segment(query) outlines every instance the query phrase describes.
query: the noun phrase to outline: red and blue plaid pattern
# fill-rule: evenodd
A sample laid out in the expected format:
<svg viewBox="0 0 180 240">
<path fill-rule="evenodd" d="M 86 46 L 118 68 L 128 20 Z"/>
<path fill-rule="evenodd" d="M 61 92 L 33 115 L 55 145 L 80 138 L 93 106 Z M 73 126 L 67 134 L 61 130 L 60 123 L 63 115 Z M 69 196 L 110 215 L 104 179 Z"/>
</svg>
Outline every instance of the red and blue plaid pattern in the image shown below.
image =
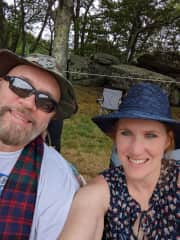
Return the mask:
<svg viewBox="0 0 180 240">
<path fill-rule="evenodd" d="M 43 140 L 39 137 L 38 137 L 24 148 L 11 173 L 7 181 L 0 198 L 0 240 L 22 240 L 29 239 L 29 236 L 31 228 L 36 198 L 38 179 L 40 171 L 41 163 L 43 155 Z"/>
</svg>

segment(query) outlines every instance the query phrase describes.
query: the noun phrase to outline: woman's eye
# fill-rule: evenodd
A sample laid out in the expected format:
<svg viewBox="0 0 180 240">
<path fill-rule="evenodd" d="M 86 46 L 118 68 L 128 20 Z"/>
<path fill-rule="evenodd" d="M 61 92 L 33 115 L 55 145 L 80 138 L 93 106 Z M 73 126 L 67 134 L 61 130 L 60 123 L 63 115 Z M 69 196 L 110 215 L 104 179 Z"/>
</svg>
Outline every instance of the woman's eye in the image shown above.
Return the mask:
<svg viewBox="0 0 180 240">
<path fill-rule="evenodd" d="M 156 138 L 158 136 L 156 134 L 152 133 L 148 133 L 144 135 L 147 137 L 145 138 Z"/>
<path fill-rule="evenodd" d="M 124 136 L 130 136 L 131 134 L 131 132 L 127 130 L 122 130 L 124 131 L 120 131 L 120 134 Z"/>
</svg>

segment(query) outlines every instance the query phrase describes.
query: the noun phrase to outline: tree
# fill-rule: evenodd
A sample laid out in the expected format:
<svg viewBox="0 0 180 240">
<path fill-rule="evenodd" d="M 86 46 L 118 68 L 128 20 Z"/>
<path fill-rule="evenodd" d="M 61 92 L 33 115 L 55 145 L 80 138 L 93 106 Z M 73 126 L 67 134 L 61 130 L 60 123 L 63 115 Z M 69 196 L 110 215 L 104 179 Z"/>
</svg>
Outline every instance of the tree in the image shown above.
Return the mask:
<svg viewBox="0 0 180 240">
<path fill-rule="evenodd" d="M 6 25 L 5 27 L 6 22 L 4 14 L 4 8 L 8 6 L 2 1 L 0 1 L 0 27 L 1 31 L 0 38 L 0 48 L 3 48 L 5 45 L 5 39 L 4 34 L 1 33 L 5 33 L 5 31 Z"/>
<path fill-rule="evenodd" d="M 55 0 L 51 0 L 47 1 L 47 3 L 48 4 L 46 8 L 44 16 L 44 20 L 42 21 L 42 25 L 38 35 L 37 36 L 37 37 L 34 43 L 31 47 L 30 52 L 34 52 L 35 51 L 42 36 L 42 34 L 48 22 L 49 22 L 49 28 L 51 27 L 50 23 L 52 14 L 52 8 L 55 2 Z M 51 42 L 52 44 L 52 40 L 51 38 Z M 50 48 L 50 52 L 51 54 L 51 50 Z M 42 18 L 43 20 L 43 17 Z"/>
<path fill-rule="evenodd" d="M 56 59 L 59 66 L 62 72 L 65 72 L 67 68 L 68 48 L 69 39 L 69 35 L 70 27 L 73 15 L 73 7 L 74 5 L 73 0 L 59 0 L 59 5 L 57 9 L 56 21 L 55 24 L 55 36 L 53 44 L 53 55 Z"/>
<path fill-rule="evenodd" d="M 171 26 L 180 19 L 180 11 L 176 11 L 176 5 L 180 2 L 177 0 L 161 0 L 157 1 L 153 0 L 148 0 L 144 1 L 138 0 L 135 1 L 131 0 L 112 1 L 106 0 L 102 0 L 101 7 L 103 10 L 104 19 L 108 23 L 106 27 L 108 34 L 115 35 L 116 42 L 119 46 L 120 49 L 125 49 L 126 53 L 126 58 L 127 62 L 131 62 L 136 54 L 138 53 L 138 50 L 147 47 L 148 40 L 151 36 L 159 34 L 162 28 L 167 28 Z"/>
<path fill-rule="evenodd" d="M 6 47 L 23 54 L 36 51 L 41 51 L 51 54 L 55 56 L 60 67 L 65 71 L 67 63 L 68 51 L 70 50 L 77 54 L 86 55 L 101 51 L 115 55 L 125 62 L 131 63 L 140 55 L 148 51 L 170 50 L 179 51 L 180 41 L 179 31 L 180 29 L 180 5 L 179 0 L 121 0 L 32 0 L 14 0 L 14 4 L 9 6 L 0 0 L 0 26 L 2 34 L 0 36 L 0 43 L 1 47 Z M 50 32 L 50 39 L 48 43 L 42 40 L 43 32 L 48 28 Z M 30 34 L 34 33 L 35 28 L 36 37 Z M 56 6 L 58 1 L 58 7 Z"/>
<path fill-rule="evenodd" d="M 35 51 L 39 43 L 42 38 L 42 34 L 51 16 L 52 7 L 55 0 L 14 0 L 14 4 L 9 6 L 3 7 L 3 14 L 5 21 L 5 25 L 4 23 L 5 28 L 3 38 L 6 39 L 6 47 L 14 51 L 18 51 L 22 55 L 30 51 L 31 52 Z M 31 38 L 33 37 L 28 37 L 30 33 L 34 35 L 34 29 L 36 28 L 35 32 L 38 37 Z M 1 20 L 1 24 L 4 22 Z M 1 19 L 2 18 L 0 14 Z"/>
<path fill-rule="evenodd" d="M 86 28 L 88 24 L 88 20 L 91 13 L 91 6 L 93 10 L 94 8 L 93 4 L 94 0 L 77 0 L 75 5 L 74 8 L 73 22 L 74 24 L 74 53 L 77 54 L 84 55 L 84 46 L 85 40 Z M 81 9 L 83 10 L 82 12 L 81 14 Z"/>
</svg>

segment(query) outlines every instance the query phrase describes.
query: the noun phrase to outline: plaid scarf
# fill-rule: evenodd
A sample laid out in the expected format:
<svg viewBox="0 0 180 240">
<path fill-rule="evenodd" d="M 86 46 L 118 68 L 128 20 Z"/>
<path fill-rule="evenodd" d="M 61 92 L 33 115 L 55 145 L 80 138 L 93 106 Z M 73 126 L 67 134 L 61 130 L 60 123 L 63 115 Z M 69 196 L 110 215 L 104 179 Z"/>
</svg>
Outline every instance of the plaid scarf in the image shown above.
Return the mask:
<svg viewBox="0 0 180 240">
<path fill-rule="evenodd" d="M 2 194 L 0 198 L 0 240 L 22 240 L 29 239 L 35 205 L 38 181 L 43 153 L 43 141 L 41 137 L 38 137 L 24 148 L 17 161 L 4 187 Z"/>
</svg>

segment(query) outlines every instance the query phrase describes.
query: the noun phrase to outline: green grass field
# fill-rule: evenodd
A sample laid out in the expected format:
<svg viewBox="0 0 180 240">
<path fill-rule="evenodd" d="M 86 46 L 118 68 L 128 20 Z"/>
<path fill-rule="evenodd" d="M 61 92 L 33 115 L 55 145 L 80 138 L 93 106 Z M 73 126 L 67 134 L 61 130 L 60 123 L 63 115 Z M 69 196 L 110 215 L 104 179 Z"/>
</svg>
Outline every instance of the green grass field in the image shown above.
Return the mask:
<svg viewBox="0 0 180 240">
<path fill-rule="evenodd" d="M 64 124 L 62 136 L 62 155 L 68 160 L 75 165 L 83 176 L 88 179 L 96 175 L 108 166 L 109 162 L 109 158 L 111 151 L 112 144 L 111 140 L 102 133 L 91 120 L 92 117 L 99 114 L 100 109 L 98 104 L 96 103 L 96 99 L 101 96 L 102 90 L 101 88 L 92 88 L 76 86 L 75 91 L 77 96 L 79 109 L 77 113 L 72 117 L 64 121 Z"/>
</svg>

